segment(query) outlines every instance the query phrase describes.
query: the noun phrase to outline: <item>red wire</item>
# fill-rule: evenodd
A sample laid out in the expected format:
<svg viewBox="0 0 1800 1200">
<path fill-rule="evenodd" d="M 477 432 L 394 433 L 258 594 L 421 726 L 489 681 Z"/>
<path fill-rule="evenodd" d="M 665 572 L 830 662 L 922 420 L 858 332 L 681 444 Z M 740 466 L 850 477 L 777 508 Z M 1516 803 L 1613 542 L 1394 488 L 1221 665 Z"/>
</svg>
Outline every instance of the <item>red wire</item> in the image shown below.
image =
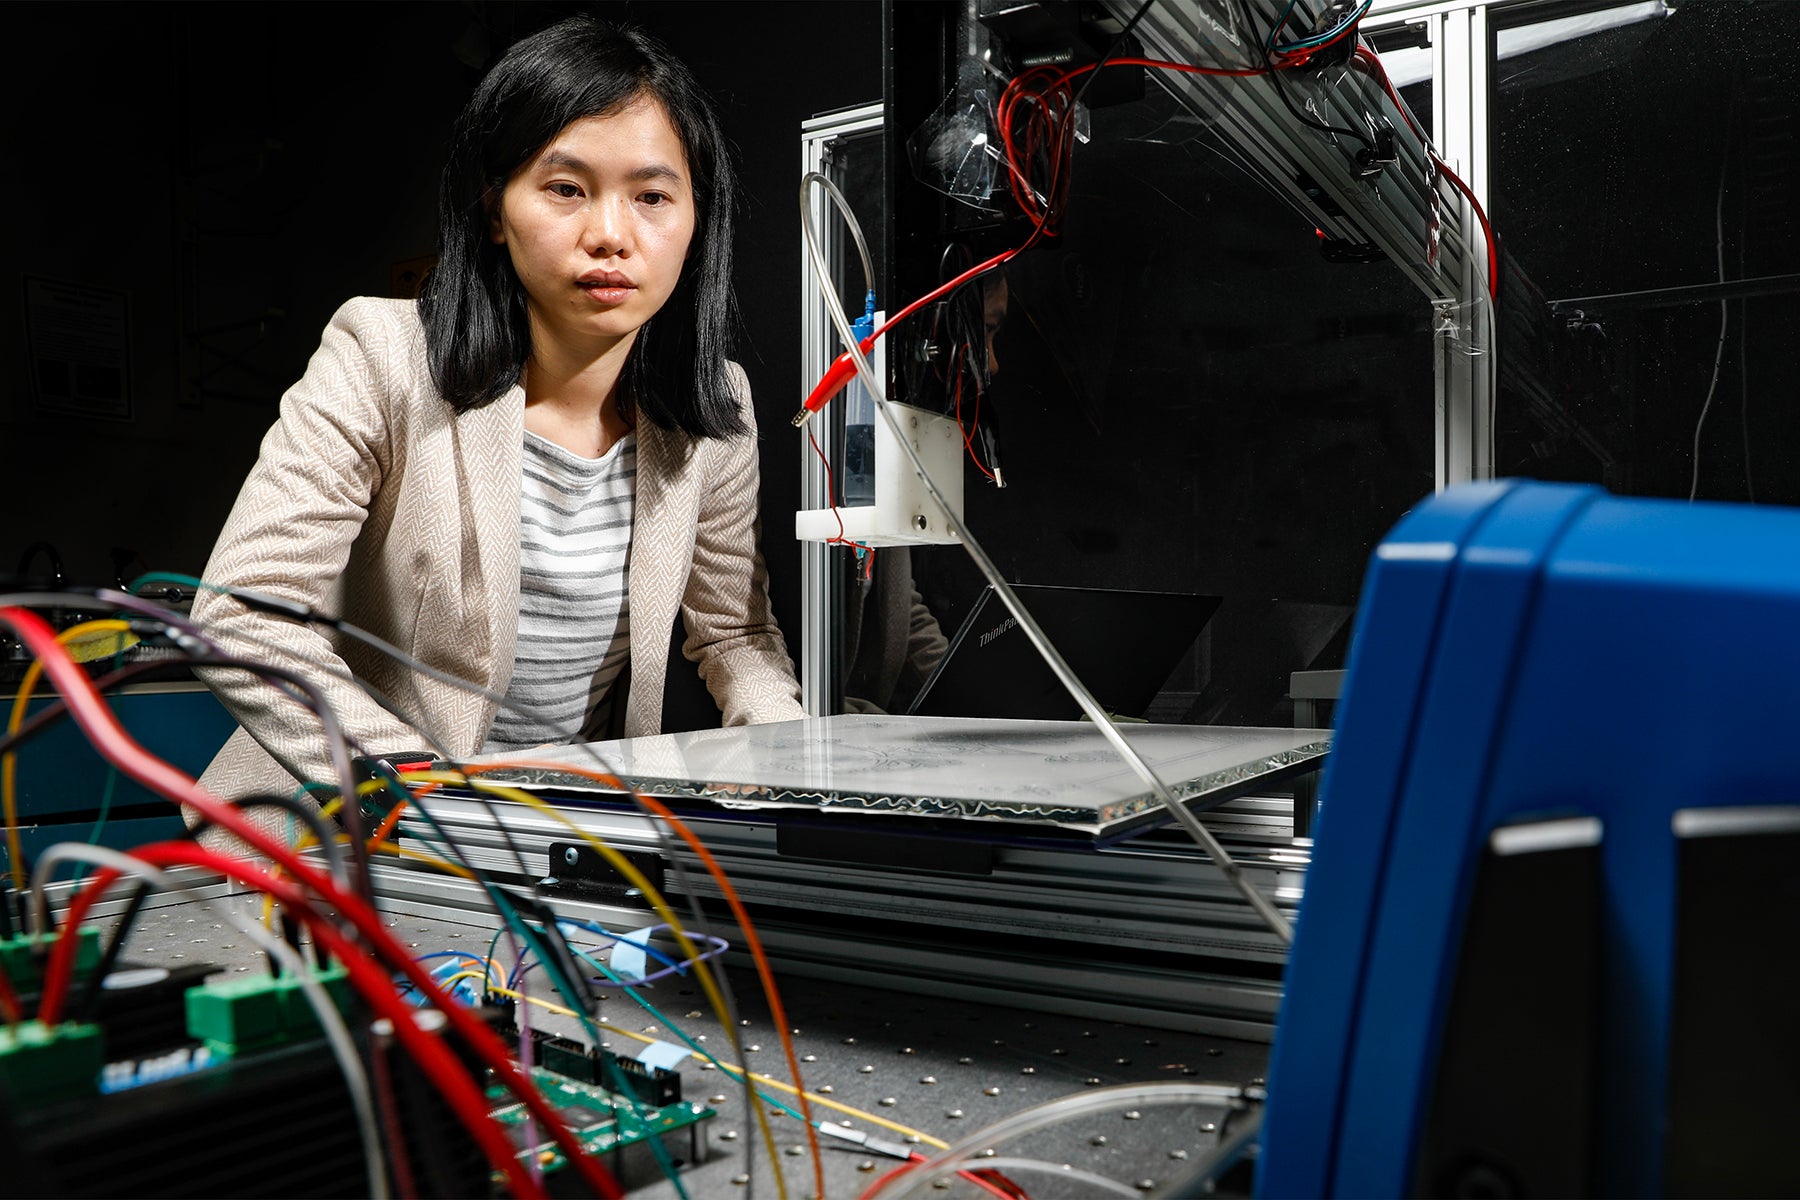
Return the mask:
<svg viewBox="0 0 1800 1200">
<path fill-rule="evenodd" d="M 143 749 L 124 731 L 85 673 L 56 641 L 54 631 L 33 612 L 15 607 L 0 607 L 0 623 L 11 628 L 30 652 L 38 658 L 80 728 L 104 758 L 130 778 L 183 806 L 191 807 L 275 862 L 355 926 L 367 942 L 440 1008 L 465 1041 L 547 1128 L 592 1189 L 605 1197 L 622 1194 L 604 1166 L 587 1155 L 551 1107 L 517 1068 L 496 1036 L 468 1010 L 445 995 L 437 981 L 391 936 L 375 911 L 360 897 L 344 891 L 239 811 L 197 786 L 191 779 Z M 65 993 L 73 964 L 76 927 L 70 925 L 56 945 L 46 969 L 46 989 L 53 985 L 49 969 L 59 963 L 60 987 Z M 307 903 L 301 891 L 284 881 L 272 881 L 299 907 Z M 364 954 L 332 930 L 345 949 L 340 958 Z"/>
<path fill-rule="evenodd" d="M 986 478 L 991 481 L 995 478 L 991 471 L 979 460 L 973 445 L 973 435 L 978 426 L 981 391 L 977 389 L 975 416 L 966 428 L 962 421 L 962 387 L 964 372 L 958 359 L 953 356 L 952 367 L 955 373 L 955 419 L 962 433 L 965 446 L 971 460 Z M 966 359 L 969 349 L 965 346 L 960 346 L 956 353 Z"/>
<path fill-rule="evenodd" d="M 9 1024 L 16 1024 L 21 1020 L 22 1011 L 19 999 L 10 982 L 4 973 L 0 973 L 0 1009 L 4 1010 L 5 1017 Z"/>
<path fill-rule="evenodd" d="M 390 977 L 318 912 L 298 890 L 244 859 L 235 859 L 190 843 L 162 843 L 138 848 L 133 854 L 158 867 L 189 865 L 207 867 L 277 896 L 285 906 L 308 924 L 316 940 L 339 959 L 347 969 L 351 982 L 377 1012 L 391 1023 L 396 1036 L 481 1147 L 492 1166 L 503 1173 L 515 1195 L 543 1196 L 542 1185 L 527 1173 L 507 1132 L 488 1115 L 488 1101 L 442 1039 L 418 1026 L 416 1010 L 397 995 Z M 89 887 L 84 895 L 100 889 Z"/>
<path fill-rule="evenodd" d="M 1360 17 L 1327 41 L 1298 50 L 1285 50 L 1270 46 L 1270 56 L 1281 64 L 1280 69 L 1293 69 L 1303 66 L 1318 52 L 1339 42 L 1356 32 L 1361 22 Z"/>
<path fill-rule="evenodd" d="M 915 1160 L 902 1163 L 886 1172 L 861 1194 L 861 1200 L 873 1200 L 890 1181 L 911 1170 L 918 1164 Z"/>
<path fill-rule="evenodd" d="M 839 544 L 848 545 L 859 549 L 868 550 L 867 546 L 846 537 L 842 518 L 835 501 L 835 488 L 831 466 L 809 427 L 807 431 L 810 443 L 822 464 L 826 473 L 827 499 L 838 525 L 838 535 L 825 539 L 826 544 Z"/>
<path fill-rule="evenodd" d="M 315 937 L 337 954 L 349 972 L 352 982 L 378 1012 L 394 1025 L 395 1033 L 481 1147 L 493 1168 L 505 1173 L 515 1195 L 544 1195 L 519 1162 L 509 1136 L 487 1115 L 487 1102 L 440 1039 L 417 1027 L 415 1010 L 398 998 L 387 975 L 324 920 L 298 892 L 283 901 L 313 928 Z M 201 865 L 260 886 L 259 871 L 248 863 L 187 843 L 161 843 L 136 848 L 133 855 L 154 866 Z M 123 874 L 115 868 L 101 868 L 70 904 L 59 943 L 75 941 L 75 935 L 94 903 Z M 54 962 L 46 970 L 45 1009 L 39 1017 L 47 1026 L 57 1021 L 64 989 L 51 986 L 68 978 Z"/>
<path fill-rule="evenodd" d="M 969 269 L 903 308 L 876 330 L 874 337 L 879 338 L 900 321 L 917 311 L 925 305 L 958 288 L 968 281 L 993 268 L 1001 265 L 1022 251 L 1029 244 L 1029 240 L 1025 244 L 1005 251 Z"/>
<path fill-rule="evenodd" d="M 1369 48 L 1358 45 L 1354 59 L 1370 68 L 1388 96 L 1423 145 L 1433 164 L 1469 202 L 1481 225 L 1485 238 L 1488 262 L 1488 290 L 1491 300 L 1497 300 L 1499 276 L 1496 238 L 1485 210 L 1466 183 L 1443 162 L 1412 118 L 1408 109 L 1398 95 L 1378 56 Z"/>
<path fill-rule="evenodd" d="M 735 888 L 717 860 L 692 830 L 664 804 L 653 796 L 636 792 L 612 774 L 572 766 L 570 770 L 632 793 L 634 800 L 664 821 L 689 846 L 718 884 L 751 953 L 797 1093 L 815 1166 L 815 1181 L 820 1197 L 825 1193 L 821 1152 L 809 1100 L 803 1087 L 799 1065 L 786 1015 L 766 952 L 754 925 Z M 464 767 L 467 774 L 537 765 L 497 760 Z"/>
<path fill-rule="evenodd" d="M 990 1194 L 1005 1200 L 1029 1200 L 1027 1193 L 1011 1180 L 995 1171 L 961 1170 L 957 1174 Z M 886 1172 L 862 1193 L 862 1200 L 873 1200 L 890 1181 L 930 1160 L 928 1156 L 915 1151 L 907 1162 L 902 1163 Z"/>
</svg>

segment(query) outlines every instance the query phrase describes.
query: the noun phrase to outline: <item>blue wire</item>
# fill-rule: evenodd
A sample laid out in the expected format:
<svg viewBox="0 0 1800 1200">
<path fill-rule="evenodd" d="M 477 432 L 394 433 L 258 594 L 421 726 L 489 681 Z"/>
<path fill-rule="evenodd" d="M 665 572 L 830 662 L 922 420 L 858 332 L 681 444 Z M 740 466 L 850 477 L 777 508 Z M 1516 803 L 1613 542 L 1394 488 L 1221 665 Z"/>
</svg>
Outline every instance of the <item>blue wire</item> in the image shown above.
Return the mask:
<svg viewBox="0 0 1800 1200">
<path fill-rule="evenodd" d="M 479 956 L 469 952 L 453 951 L 446 951 L 442 952 L 436 952 L 415 956 L 415 961 L 423 962 L 425 961 L 446 958 L 459 958 L 480 965 L 486 966 L 486 961 Z"/>
<path fill-rule="evenodd" d="M 1287 6 L 1283 10 L 1278 21 L 1271 28 L 1267 43 L 1268 47 L 1273 51 L 1275 39 L 1291 15 L 1297 0 L 1288 0 Z"/>
<path fill-rule="evenodd" d="M 1309 38 L 1272 47 L 1276 51 L 1285 53 L 1313 47 L 1333 40 L 1360 20 L 1372 6 L 1373 0 L 1363 0 L 1362 4 L 1343 21 L 1332 29 Z"/>
<path fill-rule="evenodd" d="M 672 976 L 685 978 L 688 963 L 684 962 L 659 969 L 632 981 L 614 984 L 611 979 L 593 978 L 589 982 L 629 988 L 652 985 Z M 514 986 L 530 971 L 543 965 L 540 961 L 530 960 L 530 955 L 522 954 L 509 977 L 508 986 Z M 691 961 L 698 962 L 709 961 L 728 948 L 727 944 L 715 937 L 708 937 L 713 944 Z M 564 943 L 572 949 L 576 948 L 574 941 Z"/>
<path fill-rule="evenodd" d="M 612 933 L 595 921 L 566 918 L 559 918 L 557 923 L 575 927 L 598 934 L 615 942 L 625 940 L 623 935 Z M 654 949 L 647 943 L 637 943 L 646 954 L 666 966 L 679 968 L 686 965 Z"/>
<path fill-rule="evenodd" d="M 650 1002 L 638 995 L 636 990 L 604 965 L 578 949 L 574 949 L 575 954 L 601 973 L 620 985 L 627 994 L 658 1022 L 717 1069 L 724 1071 L 729 1075 L 732 1071 L 665 1016 Z M 757 1090 L 752 1083 L 752 1089 L 759 1098 L 804 1123 L 805 1119 L 802 1114 L 784 1103 Z M 748 1076 L 749 1067 L 740 1068 Z"/>
</svg>

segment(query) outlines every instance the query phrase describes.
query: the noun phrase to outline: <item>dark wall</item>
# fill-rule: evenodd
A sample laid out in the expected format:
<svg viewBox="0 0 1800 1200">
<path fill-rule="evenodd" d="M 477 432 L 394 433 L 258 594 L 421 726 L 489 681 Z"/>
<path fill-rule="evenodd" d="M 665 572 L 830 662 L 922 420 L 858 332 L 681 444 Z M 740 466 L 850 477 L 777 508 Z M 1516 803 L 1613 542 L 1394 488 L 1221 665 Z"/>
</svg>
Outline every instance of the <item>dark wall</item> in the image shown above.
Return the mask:
<svg viewBox="0 0 1800 1200">
<path fill-rule="evenodd" d="M 1800 63 L 1789 50 L 1800 33 L 1800 5 L 1786 0 L 1687 0 L 1666 17 L 1640 21 L 1502 60 L 1493 99 L 1495 154 L 1492 212 L 1511 267 L 1562 308 L 1506 329 L 1505 354 L 1531 358 L 1536 369 L 1517 386 L 1504 379 L 1497 411 L 1500 473 L 1602 483 L 1620 493 L 1800 504 L 1800 413 L 1791 401 L 1800 352 L 1792 332 L 1800 318 L 1800 215 L 1792 202 L 1800 177 Z"/>
<path fill-rule="evenodd" d="M 72 580 L 111 582 L 114 546 L 134 553 L 130 567 L 199 572 L 285 387 L 298 377 L 332 311 L 349 296 L 399 294 L 409 262 L 435 251 L 435 184 L 449 125 L 485 66 L 515 39 L 583 6 L 540 3 L 97 5 L 17 4 L 0 11 L 12 55 L 0 85 L 0 162 L 11 185 L 0 190 L 0 216 L 10 233 L 0 254 L 0 445 L 8 457 L 10 492 L 0 511 L 0 571 L 12 569 L 23 547 L 44 539 L 57 545 Z M 798 501 L 799 454 L 785 424 L 800 395 L 800 244 L 795 207 L 802 119 L 880 97 L 880 8 L 873 0 L 837 4 L 695 2 L 586 5 L 642 25 L 670 43 L 713 90 L 740 158 L 746 204 L 739 232 L 737 281 L 745 317 L 744 361 L 762 422 L 766 542 L 778 615 L 791 637 L 798 627 L 798 556 L 789 515 Z M 55 323 L 86 305 L 99 316 L 76 321 L 76 333 L 128 318 L 117 386 L 101 362 L 116 342 L 105 332 L 77 353 L 95 366 L 80 380 L 33 380 L 26 311 L 31 306 L 37 345 L 71 332 Z"/>
</svg>

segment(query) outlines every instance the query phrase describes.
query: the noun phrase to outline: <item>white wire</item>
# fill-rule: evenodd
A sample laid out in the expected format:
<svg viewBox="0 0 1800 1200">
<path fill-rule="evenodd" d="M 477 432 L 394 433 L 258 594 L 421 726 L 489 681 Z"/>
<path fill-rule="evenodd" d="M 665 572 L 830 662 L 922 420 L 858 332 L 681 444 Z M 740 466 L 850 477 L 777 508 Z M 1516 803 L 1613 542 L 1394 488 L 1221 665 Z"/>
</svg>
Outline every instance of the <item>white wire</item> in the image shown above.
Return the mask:
<svg viewBox="0 0 1800 1200">
<path fill-rule="evenodd" d="M 1720 299 L 1720 329 L 1711 381 L 1694 431 L 1690 493 L 1688 499 L 1691 504 L 1696 499 L 1700 466 L 1700 446 L 1701 434 L 1718 382 L 1727 333 L 1728 317 L 1728 301 Z M 1723 254 L 1723 227 L 1722 216 L 1726 174 L 1729 158 L 1722 166 L 1716 204 L 1716 252 L 1720 284 L 1725 283 L 1725 270 Z"/>
<path fill-rule="evenodd" d="M 1212 861 L 1283 944 L 1292 944 L 1292 926 L 1270 900 L 1245 879 L 1237 864 L 1194 814 L 1180 803 L 1159 776 L 1128 742 L 1113 721 L 1064 660 L 957 512 L 948 504 L 913 443 L 892 411 L 883 387 L 855 339 L 819 244 L 808 199 L 809 185 L 826 177 L 811 171 L 801 179 L 800 204 L 803 234 L 820 295 L 857 371 L 896 442 L 907 455 L 927 491 L 964 547 L 1054 674 L 1100 732 Z M 846 211 L 844 218 L 854 226 L 854 218 Z"/>
<path fill-rule="evenodd" d="M 931 1181 L 965 1170 L 982 1169 L 990 1163 L 974 1156 L 982 1149 L 1010 1138 L 1021 1137 L 1076 1118 L 1136 1106 L 1157 1106 L 1181 1104 L 1242 1108 L 1252 1097 L 1236 1085 L 1175 1082 L 1160 1082 L 1084 1090 L 1013 1114 L 961 1140 L 872 1194 L 890 1200 L 900 1200 L 930 1190 Z"/>
<path fill-rule="evenodd" d="M 871 256 L 863 233 L 848 202 L 834 181 L 821 174 L 814 173 L 813 178 L 822 185 L 844 219 L 856 245 L 863 267 L 866 292 L 876 292 L 876 279 Z"/>
<path fill-rule="evenodd" d="M 348 1087 L 363 1145 L 369 1194 L 377 1200 L 387 1200 L 390 1194 L 368 1079 L 353 1041 L 339 1011 L 292 947 L 219 897 L 201 896 L 202 900 L 260 948 L 270 954 L 293 975 L 318 1020 Z M 111 849 L 78 843 L 57 843 L 40 854 L 34 874 L 34 905 L 39 915 L 38 929 L 46 928 L 47 899 L 43 886 L 59 862 L 97 864 L 141 879 L 159 891 L 181 891 L 184 884 L 146 862 Z"/>
</svg>

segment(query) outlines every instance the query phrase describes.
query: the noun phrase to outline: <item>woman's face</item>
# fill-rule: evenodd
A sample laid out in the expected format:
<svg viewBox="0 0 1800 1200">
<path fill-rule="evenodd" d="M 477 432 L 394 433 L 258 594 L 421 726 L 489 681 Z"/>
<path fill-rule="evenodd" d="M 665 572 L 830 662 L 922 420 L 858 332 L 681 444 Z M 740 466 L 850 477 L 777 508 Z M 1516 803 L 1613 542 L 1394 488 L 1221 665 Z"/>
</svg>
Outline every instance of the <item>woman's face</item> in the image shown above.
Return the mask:
<svg viewBox="0 0 1800 1200">
<path fill-rule="evenodd" d="M 508 179 L 492 221 L 491 237 L 506 248 L 527 295 L 535 354 L 549 338 L 565 351 L 596 355 L 634 338 L 637 330 L 663 306 L 677 284 L 696 225 L 696 204 L 684 147 L 660 101 L 642 96 L 614 114 L 581 118 L 566 127 Z"/>
</svg>

